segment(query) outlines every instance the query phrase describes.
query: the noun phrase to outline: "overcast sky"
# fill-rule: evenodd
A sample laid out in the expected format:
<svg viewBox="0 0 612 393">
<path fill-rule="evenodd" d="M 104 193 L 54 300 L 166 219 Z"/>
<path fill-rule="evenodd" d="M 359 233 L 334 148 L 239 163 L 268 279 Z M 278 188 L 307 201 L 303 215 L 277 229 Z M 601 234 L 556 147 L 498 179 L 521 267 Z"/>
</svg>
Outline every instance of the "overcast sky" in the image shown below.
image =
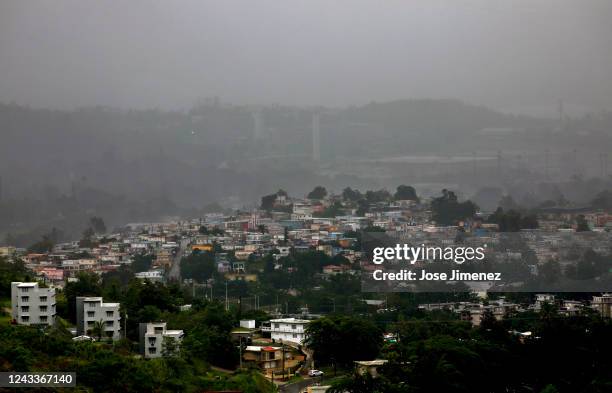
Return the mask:
<svg viewBox="0 0 612 393">
<path fill-rule="evenodd" d="M 606 0 L 376 0 L 178 1 L 54 1 L 0 0 L 0 101 L 43 107 L 66 108 L 88 105 L 143 108 L 187 108 L 199 98 L 219 96 L 224 102 L 347 105 L 402 98 L 458 98 L 474 103 L 513 111 L 536 112 L 555 111 L 558 99 L 564 99 L 568 107 L 592 110 L 612 109 L 612 1 Z"/>
</svg>

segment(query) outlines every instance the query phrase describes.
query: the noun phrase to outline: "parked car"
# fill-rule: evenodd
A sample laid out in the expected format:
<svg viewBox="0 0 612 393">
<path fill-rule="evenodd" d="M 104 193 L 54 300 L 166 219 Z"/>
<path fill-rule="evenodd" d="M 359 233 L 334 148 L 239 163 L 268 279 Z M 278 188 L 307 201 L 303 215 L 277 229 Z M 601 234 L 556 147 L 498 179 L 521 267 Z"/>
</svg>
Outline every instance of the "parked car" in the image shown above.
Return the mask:
<svg viewBox="0 0 612 393">
<path fill-rule="evenodd" d="M 311 370 L 310 370 L 308 374 L 311 377 L 315 377 L 322 376 L 324 374 L 323 372 L 319 370 L 313 370 L 315 369 Z"/>
</svg>

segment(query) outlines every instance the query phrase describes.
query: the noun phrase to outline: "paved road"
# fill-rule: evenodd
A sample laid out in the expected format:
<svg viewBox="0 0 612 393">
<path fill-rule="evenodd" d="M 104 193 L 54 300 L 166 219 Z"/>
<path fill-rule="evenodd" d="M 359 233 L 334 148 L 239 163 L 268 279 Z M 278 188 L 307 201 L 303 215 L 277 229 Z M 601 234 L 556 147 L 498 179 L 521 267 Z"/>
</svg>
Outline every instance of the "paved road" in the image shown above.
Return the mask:
<svg viewBox="0 0 612 393">
<path fill-rule="evenodd" d="M 172 264 L 168 273 L 168 280 L 175 280 L 180 281 L 180 262 L 182 257 L 190 243 L 190 239 L 181 239 L 180 246 L 179 244 L 179 249 L 173 259 Z"/>
<path fill-rule="evenodd" d="M 279 391 L 282 393 L 299 393 L 304 390 L 308 387 L 320 381 L 320 378 L 312 378 L 306 377 L 305 379 L 297 382 L 283 385 L 279 386 Z"/>
</svg>

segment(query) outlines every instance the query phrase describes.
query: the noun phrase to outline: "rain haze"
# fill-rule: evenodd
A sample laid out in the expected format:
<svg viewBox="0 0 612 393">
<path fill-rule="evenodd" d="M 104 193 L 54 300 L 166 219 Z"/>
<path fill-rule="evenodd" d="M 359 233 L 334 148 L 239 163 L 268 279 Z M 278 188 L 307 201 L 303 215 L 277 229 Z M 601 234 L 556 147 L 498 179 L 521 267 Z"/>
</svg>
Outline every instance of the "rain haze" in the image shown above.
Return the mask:
<svg viewBox="0 0 612 393">
<path fill-rule="evenodd" d="M 132 222 L 199 217 L 208 212 L 257 208 L 263 197 L 281 189 L 301 198 L 319 184 L 334 194 L 349 187 L 367 190 L 395 189 L 400 184 L 412 185 L 423 198 L 438 195 L 443 188 L 455 190 L 461 198 L 472 198 L 483 212 L 493 211 L 504 196 L 529 209 L 556 202 L 578 207 L 589 203 L 597 193 L 612 188 L 609 166 L 612 144 L 612 2 L 588 0 L 493 1 L 489 0 L 352 1 L 9 1 L 0 1 L 0 242 L 25 246 L 53 230 L 62 241 L 78 237 L 93 216 L 102 217 L 111 229 Z"/>
<path fill-rule="evenodd" d="M 3 1 L 0 5 L 0 100 L 48 108 L 69 108 L 98 105 L 126 108 L 186 109 L 200 98 L 217 96 L 228 102 L 253 104 L 342 105 L 410 98 L 455 98 L 500 109 L 533 114 L 556 115 L 556 101 L 564 99 L 568 111 L 598 111 L 612 106 L 612 4 L 608 1 L 579 1 L 553 0 L 525 1 L 456 0 L 448 1 L 313 1 L 132 1 L 123 3 L 82 1 Z"/>
</svg>

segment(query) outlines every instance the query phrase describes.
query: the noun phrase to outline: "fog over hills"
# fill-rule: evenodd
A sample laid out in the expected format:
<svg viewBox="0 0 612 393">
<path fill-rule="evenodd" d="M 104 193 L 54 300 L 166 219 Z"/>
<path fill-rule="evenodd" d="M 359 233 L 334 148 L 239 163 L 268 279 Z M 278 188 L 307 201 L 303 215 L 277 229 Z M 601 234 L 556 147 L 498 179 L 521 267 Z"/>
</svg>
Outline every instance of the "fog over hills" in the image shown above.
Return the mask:
<svg viewBox="0 0 612 393">
<path fill-rule="evenodd" d="M 78 233 L 90 215 L 102 216 L 113 226 L 141 220 L 156 220 L 168 215 L 191 216 L 201 214 L 215 202 L 225 208 L 237 208 L 256 205 L 262 195 L 282 188 L 294 195 L 303 195 L 315 185 L 321 184 L 338 193 L 346 186 L 363 188 L 392 188 L 401 183 L 414 184 L 422 194 L 435 194 L 444 186 L 453 187 L 468 197 L 484 186 L 499 186 L 499 192 L 520 194 L 539 182 L 563 182 L 576 175 L 586 178 L 601 176 L 600 148 L 610 144 L 610 115 L 602 114 L 562 121 L 511 115 L 453 100 L 402 100 L 347 108 L 259 106 L 237 106 L 210 100 L 186 112 L 132 110 L 128 111 L 99 107 L 67 111 L 34 109 L 13 105 L 0 105 L 2 198 L 0 213 L 3 233 L 32 235 L 56 227 L 70 234 Z M 549 167 L 543 168 L 543 153 L 549 151 Z M 577 140 L 581 151 L 573 152 Z M 317 126 L 318 145 L 314 139 Z"/>
<path fill-rule="evenodd" d="M 604 0 L 551 0 L 496 2 L 479 0 L 375 1 L 364 0 L 260 1 L 130 1 L 121 4 L 67 0 L 44 2 L 7 0 L 0 3 L 0 240 L 10 234 L 22 245 L 55 227 L 64 231 L 66 239 L 79 235 L 92 215 L 102 216 L 110 227 L 132 221 L 163 219 L 167 216 L 196 216 L 214 207 L 232 209 L 257 205 L 260 197 L 282 188 L 299 196 L 320 184 L 337 193 L 347 186 L 370 190 L 410 183 L 426 198 L 446 186 L 490 209 L 499 195 L 510 194 L 527 207 L 561 194 L 573 203 L 583 203 L 608 183 L 612 101 L 611 2 Z"/>
</svg>

